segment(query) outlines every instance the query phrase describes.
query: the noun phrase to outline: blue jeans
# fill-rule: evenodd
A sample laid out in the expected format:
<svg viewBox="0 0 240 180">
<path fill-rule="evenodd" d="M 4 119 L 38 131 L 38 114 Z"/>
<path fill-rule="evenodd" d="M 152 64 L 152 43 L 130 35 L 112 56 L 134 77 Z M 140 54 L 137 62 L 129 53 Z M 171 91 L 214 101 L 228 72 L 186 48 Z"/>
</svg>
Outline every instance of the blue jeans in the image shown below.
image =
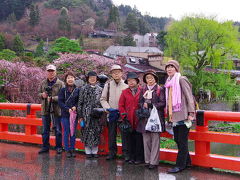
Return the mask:
<svg viewBox="0 0 240 180">
<path fill-rule="evenodd" d="M 49 141 L 50 134 L 51 120 L 50 115 L 43 115 L 42 117 L 43 129 L 42 138 L 43 144 L 42 148 L 48 150 L 50 146 Z M 56 117 L 55 115 L 55 121 L 56 125 L 55 132 L 56 139 L 55 140 L 56 144 L 55 148 L 57 149 L 62 148 L 62 130 L 61 121 L 60 117 Z"/>
<path fill-rule="evenodd" d="M 64 147 L 66 151 L 73 150 L 75 149 L 76 132 L 77 121 L 75 121 L 74 128 L 74 132 L 73 136 L 71 136 L 70 131 L 70 122 L 69 117 L 62 117 L 61 119 L 64 131 Z"/>
</svg>

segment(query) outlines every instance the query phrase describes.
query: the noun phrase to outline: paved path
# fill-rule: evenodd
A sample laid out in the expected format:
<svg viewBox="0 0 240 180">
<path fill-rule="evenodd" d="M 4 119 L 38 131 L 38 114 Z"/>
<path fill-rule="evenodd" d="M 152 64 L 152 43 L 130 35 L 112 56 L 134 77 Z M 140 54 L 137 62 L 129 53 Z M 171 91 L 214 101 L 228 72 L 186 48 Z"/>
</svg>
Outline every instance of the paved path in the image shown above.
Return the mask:
<svg viewBox="0 0 240 180">
<path fill-rule="evenodd" d="M 240 179 L 240 174 L 235 174 L 218 172 L 208 169 L 193 167 L 177 174 L 166 174 L 167 169 L 173 166 L 161 163 L 158 168 L 154 170 L 150 170 L 141 165 L 130 165 L 119 159 L 115 161 L 106 161 L 104 156 L 97 159 L 87 160 L 83 153 L 78 153 L 76 159 L 70 159 L 66 158 L 64 153 L 61 155 L 56 155 L 55 151 L 51 150 L 49 154 L 38 155 L 39 147 L 35 145 L 29 146 L 31 145 L 11 144 L 0 142 L 0 180 L 16 180 L 49 179 L 54 180 L 59 179 L 70 180 L 72 179 L 89 180 L 155 180 L 159 179 L 164 180 L 235 180 Z"/>
</svg>

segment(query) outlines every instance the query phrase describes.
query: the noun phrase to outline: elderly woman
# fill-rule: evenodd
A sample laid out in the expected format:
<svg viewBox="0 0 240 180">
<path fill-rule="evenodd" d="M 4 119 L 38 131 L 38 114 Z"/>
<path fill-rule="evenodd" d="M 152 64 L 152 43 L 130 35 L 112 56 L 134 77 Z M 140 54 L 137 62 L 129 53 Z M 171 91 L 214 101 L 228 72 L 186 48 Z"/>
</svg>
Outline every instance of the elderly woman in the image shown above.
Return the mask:
<svg viewBox="0 0 240 180">
<path fill-rule="evenodd" d="M 80 136 L 81 141 L 85 144 L 85 149 L 86 157 L 89 158 L 93 157 L 96 158 L 98 157 L 97 152 L 98 154 L 98 146 L 100 142 L 100 135 L 102 128 L 100 124 L 100 116 L 99 118 L 94 115 L 93 110 L 95 108 L 99 108 L 101 107 L 100 100 L 102 89 L 98 84 L 97 86 L 97 73 L 93 71 L 92 71 L 87 74 L 86 81 L 87 79 L 87 84 L 81 88 L 79 93 L 78 110 L 78 115 L 80 122 L 84 121 L 85 126 L 81 128 L 81 138 Z"/>
<path fill-rule="evenodd" d="M 64 130 L 64 147 L 67 153 L 67 157 L 69 158 L 71 157 L 75 157 L 74 148 L 75 150 L 75 144 L 76 134 L 75 136 L 77 121 L 75 118 L 73 121 L 70 121 L 70 113 L 76 113 L 76 109 L 77 107 L 79 90 L 74 83 L 75 81 L 75 75 L 71 72 L 67 72 L 64 79 L 65 85 L 65 87 L 60 90 L 58 97 L 58 103 L 61 109 L 61 120 Z M 71 132 L 72 129 L 72 134 Z"/>
<path fill-rule="evenodd" d="M 124 90 L 123 90 L 119 100 L 119 110 L 121 115 L 122 121 L 125 117 L 126 118 L 128 119 L 130 123 L 132 128 L 132 132 L 122 132 L 126 138 L 122 138 L 122 141 L 125 141 L 126 147 L 128 154 L 125 154 L 130 158 L 124 160 L 127 161 L 131 164 L 136 164 L 136 165 L 140 164 L 144 162 L 143 143 L 143 139 L 142 134 L 136 131 L 137 126 L 139 121 L 136 115 L 136 111 L 138 108 L 139 94 L 140 96 L 141 89 L 139 85 L 140 80 L 138 78 L 137 74 L 133 72 L 129 72 L 125 81 L 124 82 L 130 87 Z"/>
<path fill-rule="evenodd" d="M 192 120 L 194 119 L 195 111 L 195 105 L 192 93 L 192 87 L 190 83 L 187 78 L 179 73 L 179 63 L 175 60 L 170 60 L 166 65 L 165 69 L 168 75 L 168 78 L 165 85 L 166 89 L 166 101 L 167 107 L 166 105 L 169 121 L 173 123 L 174 140 L 177 144 L 178 148 L 178 153 L 176 162 L 176 166 L 168 171 L 170 173 L 176 173 L 184 170 L 187 166 L 191 164 L 191 161 L 188 148 L 188 136 L 190 128 L 192 124 Z"/>
<path fill-rule="evenodd" d="M 154 105 L 156 107 L 160 120 L 161 128 L 160 126 L 161 132 L 165 131 L 164 113 L 165 101 L 165 94 L 164 87 L 160 87 L 157 83 L 158 82 L 158 78 L 154 70 L 150 70 L 145 73 L 143 77 L 143 82 L 147 84 L 142 88 L 140 95 L 139 102 L 139 106 L 142 108 L 146 108 L 150 110 L 152 110 Z M 144 119 L 139 121 L 138 128 L 137 126 L 137 131 L 142 133 L 143 137 L 144 150 L 144 154 L 146 166 L 150 169 L 153 169 L 157 167 L 159 163 L 159 159 L 160 137 L 160 132 L 156 132 L 146 131 L 145 129 L 148 119 L 146 118 Z"/>
</svg>

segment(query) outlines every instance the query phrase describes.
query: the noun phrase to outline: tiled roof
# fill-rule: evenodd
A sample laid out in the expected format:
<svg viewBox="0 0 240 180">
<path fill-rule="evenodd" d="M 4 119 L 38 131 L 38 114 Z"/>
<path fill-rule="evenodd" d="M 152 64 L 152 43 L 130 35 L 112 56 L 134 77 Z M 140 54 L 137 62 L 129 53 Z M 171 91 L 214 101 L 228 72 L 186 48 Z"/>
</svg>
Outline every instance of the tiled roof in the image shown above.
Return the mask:
<svg viewBox="0 0 240 180">
<path fill-rule="evenodd" d="M 126 64 L 125 66 L 126 70 L 130 71 L 131 72 L 145 72 L 147 70 L 151 69 L 156 71 L 157 72 L 166 72 L 163 70 L 149 65 L 135 64 Z"/>
<path fill-rule="evenodd" d="M 162 51 L 159 51 L 161 50 L 155 47 L 142 47 L 126 46 L 110 46 L 104 53 L 104 54 L 112 56 L 114 55 L 123 56 L 127 56 L 129 52 L 134 52 L 151 53 L 162 53 Z"/>
</svg>

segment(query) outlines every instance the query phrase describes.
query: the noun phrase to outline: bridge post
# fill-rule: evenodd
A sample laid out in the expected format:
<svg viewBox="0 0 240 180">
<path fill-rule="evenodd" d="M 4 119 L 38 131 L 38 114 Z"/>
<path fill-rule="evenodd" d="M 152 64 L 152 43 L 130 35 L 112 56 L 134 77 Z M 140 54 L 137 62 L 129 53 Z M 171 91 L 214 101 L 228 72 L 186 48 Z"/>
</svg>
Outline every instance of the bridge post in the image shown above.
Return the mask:
<svg viewBox="0 0 240 180">
<path fill-rule="evenodd" d="M 26 125 L 25 128 L 25 133 L 26 135 L 30 135 L 37 134 L 37 127 L 32 125 Z M 31 119 L 36 118 L 36 111 L 32 109 L 32 104 L 27 104 L 27 119 L 28 117 L 31 121 Z"/>
<path fill-rule="evenodd" d="M 204 160 L 206 158 L 210 155 L 210 142 L 202 141 L 195 140 L 195 159 L 197 162 L 197 164 L 200 164 L 205 163 Z M 205 117 L 205 111 L 201 110 L 200 109 L 197 113 L 196 119 L 197 121 L 196 132 L 201 133 L 199 134 L 204 133 L 208 131 L 208 123 Z"/>
</svg>

